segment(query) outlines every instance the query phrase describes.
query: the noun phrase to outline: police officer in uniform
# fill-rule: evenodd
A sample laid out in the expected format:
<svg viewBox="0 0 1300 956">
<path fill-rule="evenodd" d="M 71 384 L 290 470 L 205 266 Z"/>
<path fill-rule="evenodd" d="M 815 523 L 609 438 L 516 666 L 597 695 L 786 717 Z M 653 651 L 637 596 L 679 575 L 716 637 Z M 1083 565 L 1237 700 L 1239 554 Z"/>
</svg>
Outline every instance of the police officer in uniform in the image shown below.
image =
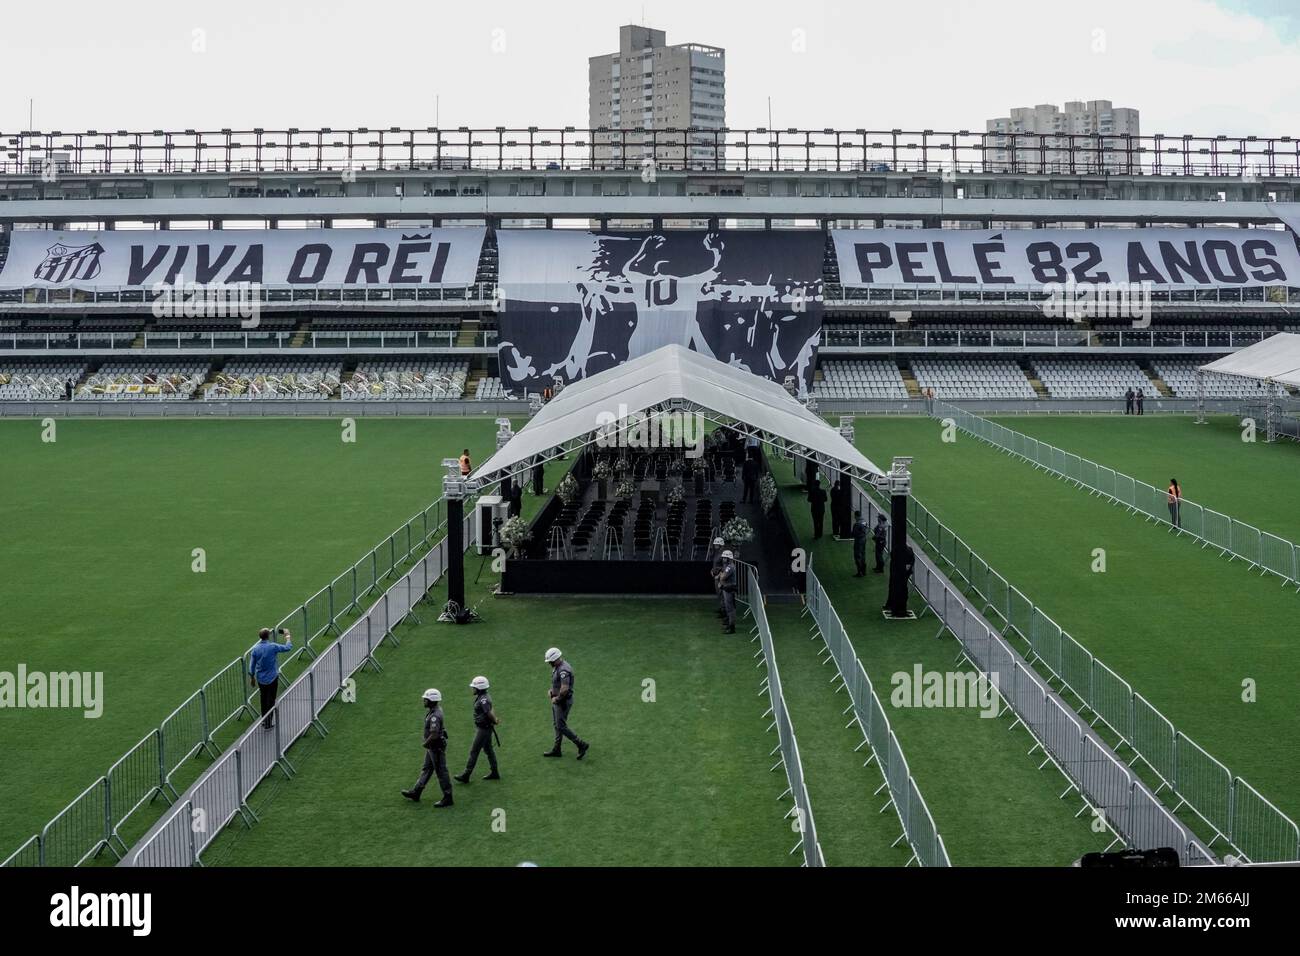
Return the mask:
<svg viewBox="0 0 1300 956">
<path fill-rule="evenodd" d="M 568 726 L 567 719 L 573 703 L 573 671 L 569 664 L 562 659 L 561 651 L 553 646 L 546 651 L 545 660 L 553 668 L 551 687 L 548 695 L 551 701 L 555 738 L 553 748 L 542 755 L 546 757 L 560 757 L 562 741 L 566 737 L 576 744 L 578 749 L 577 759 L 582 760 L 591 745 L 580 739 Z"/>
<path fill-rule="evenodd" d="M 423 731 L 423 743 L 426 753 L 422 771 L 414 787 L 401 792 L 403 796 L 415 802 L 419 801 L 423 790 L 432 776 L 436 775 L 443 797 L 434 806 L 439 808 L 453 806 L 451 781 L 448 775 L 446 756 L 447 733 L 441 703 L 441 692 L 434 687 L 424 691 L 423 698 L 427 712 L 424 720 Z"/>
<path fill-rule="evenodd" d="M 737 578 L 738 570 L 734 564 L 733 555 L 730 550 L 724 550 L 721 556 L 722 562 L 717 580 L 722 601 L 724 622 L 723 627 L 723 634 L 735 634 L 735 599 L 737 588 Z"/>
<path fill-rule="evenodd" d="M 493 742 L 496 726 L 501 722 L 495 713 L 491 699 L 488 693 L 489 683 L 485 676 L 477 676 L 469 683 L 474 695 L 472 714 L 476 732 L 472 743 L 466 768 L 462 774 L 456 775 L 453 779 L 463 784 L 468 784 L 480 752 L 486 753 L 491 772 L 485 776 L 484 780 L 500 780 Z"/>
<path fill-rule="evenodd" d="M 885 516 L 881 513 L 877 519 L 877 523 L 872 533 L 875 550 L 876 567 L 872 570 L 876 573 L 885 573 L 885 563 L 884 559 L 888 532 Z"/>
<path fill-rule="evenodd" d="M 855 520 L 852 529 L 853 553 L 856 569 L 855 577 L 864 577 L 866 570 L 866 544 L 869 532 L 867 524 L 860 511 L 856 511 L 854 515 Z"/>
<path fill-rule="evenodd" d="M 814 477 L 809 492 L 809 498 L 812 519 L 814 539 L 820 539 L 823 534 L 823 528 L 827 497 L 826 492 L 821 488 L 819 480 Z"/>
<path fill-rule="evenodd" d="M 712 547 L 713 555 L 711 566 L 711 576 L 713 580 L 714 590 L 718 597 L 717 613 L 719 617 L 725 618 L 725 601 L 719 581 L 719 577 L 723 563 L 724 540 L 718 537 L 714 539 Z"/>
</svg>

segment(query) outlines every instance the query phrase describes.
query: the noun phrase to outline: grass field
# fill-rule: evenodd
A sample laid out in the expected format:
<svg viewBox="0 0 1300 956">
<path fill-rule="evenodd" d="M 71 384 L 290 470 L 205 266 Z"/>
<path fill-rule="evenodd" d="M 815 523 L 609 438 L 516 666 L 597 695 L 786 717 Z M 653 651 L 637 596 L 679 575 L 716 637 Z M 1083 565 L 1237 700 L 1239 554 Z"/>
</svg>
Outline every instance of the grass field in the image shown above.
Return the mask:
<svg viewBox="0 0 1300 956">
<path fill-rule="evenodd" d="M 1300 716 L 1292 697 L 1300 681 L 1300 647 L 1294 630 L 1300 595 L 1198 546 L 1008 456 L 967 435 L 943 443 L 938 422 L 920 419 L 868 419 L 858 422 L 857 443 L 878 462 L 897 454 L 914 454 L 915 495 L 1009 581 L 1037 603 L 1066 630 L 1161 710 L 1173 723 L 1294 818 L 1300 814 Z M 1251 517 L 1281 525 L 1286 501 L 1295 502 L 1293 478 L 1282 484 L 1271 460 L 1295 460 L 1294 447 L 1233 445 L 1220 426 L 1195 430 L 1184 418 L 1034 421 L 1034 433 L 1052 441 L 1077 428 L 1078 440 L 1063 446 L 1098 462 L 1139 472 L 1142 456 L 1166 456 L 1144 467 L 1158 475 L 1170 470 L 1208 503 L 1231 506 L 1236 494 L 1253 504 Z M 1265 473 L 1236 463 L 1239 456 L 1270 462 Z M 1105 549 L 1106 573 L 1093 573 L 1093 550 Z M 1242 701 L 1245 679 L 1257 682 L 1257 701 Z M 1210 483 L 1207 464 L 1216 462 L 1216 485 Z M 1108 441 L 1112 433 L 1121 439 L 1113 449 Z"/>
<path fill-rule="evenodd" d="M 208 865 L 514 865 L 525 860 L 544 865 L 797 865 L 802 857 L 787 855 L 798 839 L 782 816 L 791 804 L 776 800 L 787 785 L 782 771 L 770 772 L 776 732 L 767 733 L 751 646 L 739 635 L 723 638 L 708 599 L 620 601 L 506 597 L 482 603 L 483 623 L 461 628 L 430 622 L 402 629 L 402 646 L 384 653 L 384 673 L 359 676 L 356 704 L 334 703 L 324 717 L 332 733 L 324 740 L 309 734 L 290 754 L 300 772 L 292 781 L 272 776 L 250 800 L 262 821 L 250 829 L 232 825 L 204 856 Z M 435 810 L 436 781 L 416 806 L 397 793 L 414 782 L 421 765 L 422 691 L 429 685 L 442 689 L 450 736 L 448 761 L 451 774 L 463 771 L 471 730 L 469 680 L 481 672 L 490 678 L 495 707 L 501 719 L 500 781 L 481 781 L 488 768 L 482 758 L 470 786 L 455 785 L 455 807 Z M 566 741 L 564 760 L 543 759 L 552 741 L 545 648 L 552 643 L 560 645 L 575 671 L 575 702 L 570 725 L 592 745 L 582 763 Z M 469 603 L 487 598 L 488 575 L 476 585 L 466 584 Z M 647 681 L 653 681 L 654 701 L 646 701 Z"/>
<path fill-rule="evenodd" d="M 249 648 L 260 625 L 272 625 L 440 494 L 441 460 L 468 445 L 478 461 L 493 450 L 495 427 L 489 419 L 358 421 L 356 443 L 343 443 L 339 421 L 271 420 L 236 421 L 60 421 L 54 443 L 43 443 L 38 421 L 0 421 L 4 494 L 0 498 L 0 524 L 7 538 L 0 552 L 1 670 L 104 672 L 104 714 L 97 720 L 67 709 L 0 711 L 0 857 L 17 847 L 219 668 Z M 206 550 L 206 573 L 191 570 L 194 548 Z"/>
<path fill-rule="evenodd" d="M 299 777 L 270 779 L 253 797 L 262 823 L 226 832 L 208 852 L 208 863 L 431 863 L 794 864 L 783 773 L 769 773 L 772 746 L 750 643 L 720 638 L 707 602 L 499 598 L 484 603 L 487 623 L 466 629 L 404 624 L 402 648 L 384 650 L 385 672 L 360 676 L 358 703 L 330 705 L 328 739 L 310 735 L 293 748 Z M 0 719 L 0 856 L 17 846 L 222 665 L 247 648 L 257 627 L 279 619 L 437 495 L 441 460 L 468 444 L 478 461 L 493 450 L 490 419 L 361 419 L 356 445 L 343 444 L 334 421 L 61 421 L 56 444 L 41 443 L 38 422 L 0 421 L 5 489 L 0 515 L 9 537 L 0 565 L 4 581 L 0 669 L 104 671 L 105 716 L 86 721 L 77 710 L 4 710 Z M 914 454 L 915 494 L 998 570 L 1189 734 L 1291 815 L 1300 816 L 1300 716 L 1288 700 L 1300 680 L 1294 623 L 1300 596 L 965 436 L 945 445 L 933 420 L 860 418 L 857 444 L 879 464 L 896 454 Z M 891 710 L 900 742 L 956 865 L 1061 865 L 1106 842 L 1080 821 L 1056 771 L 1038 771 L 1026 733 L 969 709 Z M 1293 473 L 1300 447 L 1243 444 L 1232 418 L 1197 428 L 1187 418 L 1012 418 L 1006 424 L 1159 485 L 1173 473 L 1191 498 L 1277 533 L 1300 537 Z M 769 616 L 824 851 L 831 865 L 901 865 L 909 854 L 891 845 L 899 829 L 860 754 L 818 652 L 796 607 L 770 605 Z M 468 746 L 468 679 L 488 672 L 503 716 L 503 782 L 471 784 L 448 817 L 396 797 L 419 770 L 419 692 L 433 683 L 446 693 L 453 773 Z M 852 579 L 850 545 L 825 539 L 813 546 L 815 565 L 882 697 L 897 671 L 953 669 L 954 641 L 934 639 L 935 622 L 884 623 L 882 579 Z M 584 763 L 541 760 L 550 735 L 541 650 L 555 642 L 572 657 L 581 683 L 574 724 L 597 745 Z M 811 524 L 797 489 L 784 487 L 796 532 L 806 542 Z M 485 596 L 490 579 L 469 562 L 471 599 Z M 1245 677 L 1259 682 L 1257 703 L 1240 699 Z M 1091 573 L 1092 551 L 1106 549 L 1107 573 Z M 206 549 L 207 572 L 193 573 L 191 551 Z M 640 700 L 646 678 L 655 680 L 656 703 Z M 497 808 L 507 812 L 505 833 L 490 829 Z"/>
</svg>

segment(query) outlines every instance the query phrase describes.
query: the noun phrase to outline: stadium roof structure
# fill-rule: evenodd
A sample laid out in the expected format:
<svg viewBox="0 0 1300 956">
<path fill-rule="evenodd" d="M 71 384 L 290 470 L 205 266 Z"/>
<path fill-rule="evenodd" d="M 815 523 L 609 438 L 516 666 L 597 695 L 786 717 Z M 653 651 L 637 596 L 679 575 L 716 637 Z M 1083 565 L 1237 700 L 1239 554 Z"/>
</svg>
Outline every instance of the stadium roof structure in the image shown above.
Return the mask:
<svg viewBox="0 0 1300 956">
<path fill-rule="evenodd" d="M 513 472 L 560 456 L 562 451 L 595 443 L 599 437 L 631 445 L 630 434 L 640 423 L 672 413 L 699 414 L 704 418 L 873 483 L 886 475 L 848 440 L 778 384 L 742 368 L 735 367 L 679 345 L 669 345 L 568 386 L 538 412 L 533 419 L 469 477 L 470 486 L 483 487 Z"/>
<path fill-rule="evenodd" d="M 1247 347 L 1216 361 L 1199 367 L 1199 371 L 1230 375 L 1265 382 L 1269 382 L 1300 387 L 1300 334 L 1278 333 L 1254 345 Z"/>
</svg>

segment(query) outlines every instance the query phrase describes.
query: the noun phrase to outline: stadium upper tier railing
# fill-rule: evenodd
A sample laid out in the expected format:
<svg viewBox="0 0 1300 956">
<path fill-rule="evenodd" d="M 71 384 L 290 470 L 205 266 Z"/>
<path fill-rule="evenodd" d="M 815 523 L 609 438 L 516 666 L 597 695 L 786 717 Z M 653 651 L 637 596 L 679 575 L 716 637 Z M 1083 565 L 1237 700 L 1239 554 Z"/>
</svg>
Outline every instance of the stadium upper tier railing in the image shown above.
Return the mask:
<svg viewBox="0 0 1300 956">
<path fill-rule="evenodd" d="M 0 156 L 0 175 L 188 174 L 254 172 L 318 172 L 429 170 L 612 170 L 643 171 L 651 154 L 656 169 L 712 172 L 811 171 L 854 173 L 927 172 L 1255 177 L 1300 177 L 1300 141 L 1292 137 L 1239 137 L 1192 135 L 1071 135 L 920 130 L 688 129 L 636 130 L 559 128 L 392 128 L 180 131 L 25 131 L 0 135 L 7 149 Z"/>
</svg>

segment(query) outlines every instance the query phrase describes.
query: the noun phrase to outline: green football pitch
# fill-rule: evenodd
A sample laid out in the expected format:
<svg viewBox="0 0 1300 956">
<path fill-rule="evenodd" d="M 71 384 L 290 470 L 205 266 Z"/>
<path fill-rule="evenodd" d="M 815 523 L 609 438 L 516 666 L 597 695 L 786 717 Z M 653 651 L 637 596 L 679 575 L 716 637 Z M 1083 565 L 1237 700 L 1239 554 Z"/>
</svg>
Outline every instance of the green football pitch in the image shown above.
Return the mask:
<svg viewBox="0 0 1300 956">
<path fill-rule="evenodd" d="M 485 623 L 460 630 L 426 622 L 402 626 L 402 647 L 383 649 L 384 672 L 359 677 L 357 702 L 329 706 L 329 737 L 310 735 L 294 747 L 295 779 L 270 778 L 252 799 L 262 821 L 249 830 L 237 824 L 208 850 L 207 863 L 362 863 L 492 862 L 789 864 L 795 839 L 782 815 L 783 774 L 772 774 L 752 644 L 721 640 L 706 603 L 500 598 L 485 602 Z M 443 459 L 468 446 L 477 461 L 493 450 L 491 419 L 359 419 L 356 444 L 344 444 L 338 421 L 60 421 L 56 443 L 42 443 L 39 422 L 3 421 L 4 630 L 0 630 L 0 671 L 104 671 L 106 702 L 99 720 L 60 710 L 0 712 L 0 856 L 17 846 L 222 665 L 247 648 L 257 627 L 278 620 L 436 496 Z M 1300 717 L 1288 702 L 1300 676 L 1295 593 L 970 438 L 944 443 L 936 421 L 892 418 L 858 419 L 858 445 L 880 465 L 896 454 L 914 455 L 915 494 L 997 569 L 1188 734 L 1294 817 L 1299 814 Z M 958 710 L 914 710 L 891 714 L 901 744 L 955 864 L 1061 864 L 1104 844 L 1059 796 L 1062 778 L 1038 769 L 1023 731 Z M 1004 423 L 1158 485 L 1174 474 L 1193 499 L 1284 536 L 1300 537 L 1294 490 L 1295 445 L 1245 445 L 1233 419 L 1196 427 L 1187 418 L 1013 418 Z M 774 607 L 770 619 L 823 847 L 830 864 L 902 865 L 892 813 L 880 814 L 879 773 L 852 751 L 857 744 L 796 608 Z M 468 744 L 468 679 L 488 672 L 504 717 L 503 780 L 459 788 L 452 817 L 395 796 L 419 771 L 419 692 L 434 683 L 446 694 L 453 773 Z M 883 581 L 853 582 L 847 544 L 822 541 L 814 549 L 817 567 L 881 696 L 897 670 L 951 668 L 953 643 L 933 641 L 934 624 L 885 628 L 878 617 Z M 573 723 L 597 744 L 585 762 L 541 760 L 550 735 L 540 651 L 554 643 L 572 655 L 584 687 Z M 800 539 L 810 530 L 795 490 L 783 489 Z M 1095 548 L 1107 550 L 1107 572 L 1091 572 Z M 192 571 L 194 548 L 206 550 L 207 571 Z M 1246 678 L 1259 686 L 1255 703 L 1241 700 Z M 486 594 L 486 572 L 469 590 Z"/>
<path fill-rule="evenodd" d="M 1296 590 L 1171 533 L 1165 525 L 1144 520 L 964 434 L 946 443 L 938 420 L 877 418 L 858 421 L 858 445 L 879 464 L 894 455 L 913 454 L 916 497 L 1009 581 L 1186 733 L 1294 819 L 1300 816 L 1300 714 L 1292 698 L 1300 680 L 1300 637 L 1295 624 L 1300 603 Z M 1244 444 L 1236 420 L 1221 417 L 1198 427 L 1189 418 L 1144 416 L 1140 418 L 1007 418 L 1002 423 L 1158 486 L 1177 476 L 1188 497 L 1284 536 L 1300 536 L 1300 512 L 1295 508 L 1300 447 L 1290 443 Z M 1094 572 L 1096 548 L 1105 551 L 1105 573 Z"/>
</svg>

